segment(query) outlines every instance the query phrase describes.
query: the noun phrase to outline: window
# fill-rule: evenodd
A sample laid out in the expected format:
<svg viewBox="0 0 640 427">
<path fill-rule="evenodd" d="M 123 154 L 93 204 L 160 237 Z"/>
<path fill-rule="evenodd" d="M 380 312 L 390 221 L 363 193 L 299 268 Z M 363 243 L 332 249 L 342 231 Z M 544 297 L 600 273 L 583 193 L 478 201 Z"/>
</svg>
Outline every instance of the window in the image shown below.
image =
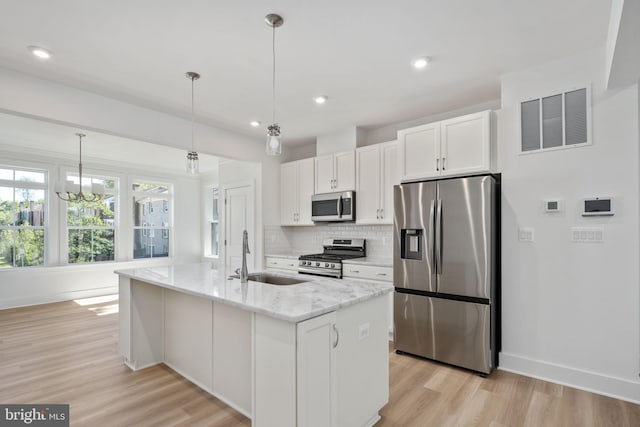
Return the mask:
<svg viewBox="0 0 640 427">
<path fill-rule="evenodd" d="M 45 261 L 45 218 L 47 179 L 47 171 L 37 170 L 26 170 L 0 166 L 0 268 L 10 268 L 43 265 Z"/>
<path fill-rule="evenodd" d="M 211 255 L 215 256 L 219 255 L 219 188 L 212 188 L 212 214 L 210 223 L 211 231 L 210 237 L 211 241 Z"/>
<path fill-rule="evenodd" d="M 137 181 L 132 184 L 133 206 L 134 259 L 145 258 L 168 257 L 170 248 L 170 233 L 171 215 L 170 204 L 172 189 L 171 185 Z"/>
<path fill-rule="evenodd" d="M 589 135 L 590 109 L 590 95 L 587 87 L 550 96 L 525 101 L 520 104 L 521 134 L 521 153 L 588 145 L 590 141 Z"/>
<path fill-rule="evenodd" d="M 116 228 L 115 217 L 115 212 L 117 205 L 117 193 L 116 178 L 83 175 L 82 188 L 90 188 L 92 184 L 102 184 L 105 189 L 105 199 L 92 202 L 83 201 L 66 203 L 68 242 L 68 263 L 85 263 L 111 261 L 115 260 L 115 232 Z M 80 185 L 78 175 L 69 174 L 66 179 Z"/>
</svg>

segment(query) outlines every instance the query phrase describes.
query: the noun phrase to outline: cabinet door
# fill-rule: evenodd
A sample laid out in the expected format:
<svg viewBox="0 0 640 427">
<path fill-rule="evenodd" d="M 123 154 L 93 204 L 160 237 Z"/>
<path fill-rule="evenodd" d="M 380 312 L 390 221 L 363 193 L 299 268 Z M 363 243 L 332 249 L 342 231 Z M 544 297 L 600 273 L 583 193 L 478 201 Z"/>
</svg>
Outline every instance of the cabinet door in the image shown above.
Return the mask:
<svg viewBox="0 0 640 427">
<path fill-rule="evenodd" d="M 299 225 L 313 225 L 311 218 L 311 197 L 314 193 L 314 159 L 312 158 L 297 161 L 298 167 L 298 211 L 297 209 L 298 214 L 296 224 Z"/>
<path fill-rule="evenodd" d="M 479 172 L 490 172 L 490 110 L 447 120 L 441 122 L 443 175 L 460 175 Z"/>
<path fill-rule="evenodd" d="M 378 144 L 356 149 L 356 217 L 357 223 L 379 223 L 380 202 L 379 199 L 380 175 L 380 146 Z"/>
<path fill-rule="evenodd" d="M 330 155 L 319 156 L 315 158 L 315 193 L 327 193 L 335 191 L 333 188 L 334 171 L 333 173 L 334 160 L 333 155 L 329 154 Z"/>
<path fill-rule="evenodd" d="M 334 154 L 334 177 L 336 185 L 333 191 L 350 191 L 355 190 L 355 150 L 348 151 Z"/>
<path fill-rule="evenodd" d="M 335 332 L 336 313 L 332 312 L 297 324 L 297 402 L 298 406 L 297 417 L 297 426 L 322 427 L 336 426 L 336 364 L 335 359 L 336 351 L 334 346 L 338 344 L 338 338 Z"/>
<path fill-rule="evenodd" d="M 298 166 L 297 162 L 292 162 L 290 163 L 285 163 L 281 165 L 280 185 L 281 217 L 281 225 L 296 225 L 298 199 Z"/>
<path fill-rule="evenodd" d="M 400 145 L 400 159 L 401 179 L 404 181 L 422 178 L 436 177 L 440 175 L 440 122 L 437 122 L 399 131 L 398 132 L 398 141 Z"/>
<path fill-rule="evenodd" d="M 400 172 L 397 166 L 398 160 L 398 145 L 396 141 L 381 144 L 381 168 L 380 191 L 380 200 L 379 204 L 380 210 L 380 223 L 389 224 L 393 224 L 394 206 L 394 199 L 393 186 L 400 184 Z"/>
</svg>

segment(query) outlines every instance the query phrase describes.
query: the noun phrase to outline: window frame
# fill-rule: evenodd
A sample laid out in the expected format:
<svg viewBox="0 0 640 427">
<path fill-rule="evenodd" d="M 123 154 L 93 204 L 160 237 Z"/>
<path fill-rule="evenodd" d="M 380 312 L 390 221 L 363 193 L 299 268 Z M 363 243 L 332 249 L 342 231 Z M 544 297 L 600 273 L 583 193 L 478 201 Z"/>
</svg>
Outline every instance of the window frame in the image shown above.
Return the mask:
<svg viewBox="0 0 640 427">
<path fill-rule="evenodd" d="M 59 219 L 60 225 L 60 265 L 75 266 L 91 265 L 98 264 L 118 262 L 120 258 L 120 212 L 122 201 L 120 196 L 121 182 L 122 178 L 120 173 L 111 170 L 89 169 L 83 168 L 83 178 L 109 179 L 114 181 L 114 189 L 104 188 L 105 194 L 114 196 L 115 204 L 113 226 L 109 227 L 103 226 L 69 226 L 67 217 L 68 213 L 68 202 L 60 199 Z M 70 248 L 69 243 L 69 230 L 113 230 L 114 237 L 113 260 L 81 262 L 70 262 L 69 259 Z M 66 182 L 69 175 L 79 177 L 77 168 L 65 167 L 60 169 L 59 179 L 63 186 Z"/>
<path fill-rule="evenodd" d="M 174 211 L 174 201 L 175 183 L 165 179 L 158 179 L 147 176 L 136 176 L 130 178 L 128 182 L 128 191 L 130 203 L 131 227 L 131 246 L 129 255 L 133 261 L 140 260 L 167 259 L 173 258 L 174 240 L 171 236 L 173 233 Z M 158 208 L 159 213 L 168 213 L 167 227 L 163 225 L 157 226 L 153 223 L 142 222 L 142 225 L 135 226 L 135 214 L 136 196 L 143 197 L 149 197 L 162 200 L 162 205 Z M 156 230 L 160 230 L 161 239 L 165 239 L 165 234 L 168 241 L 167 248 L 168 253 L 166 257 L 162 256 L 135 257 L 136 245 L 136 230 L 141 230 L 141 236 L 149 238 L 155 238 L 156 234 Z M 132 189 L 137 184 L 155 184 L 167 187 L 167 193 L 154 193 Z M 141 205 L 145 211 L 143 215 L 156 212 L 150 201 L 144 201 Z"/>
<path fill-rule="evenodd" d="M 50 194 L 51 170 L 43 165 L 36 165 L 19 161 L 5 162 L 0 164 L 0 168 L 13 170 L 13 180 L 0 179 L 0 187 L 13 188 L 14 201 L 15 204 L 15 188 L 31 190 L 42 190 L 44 194 L 44 199 L 43 206 L 44 210 L 43 219 L 44 225 L 38 226 L 33 226 L 15 225 L 15 217 L 13 225 L 0 225 L 0 230 L 11 230 L 15 231 L 24 230 L 43 230 L 42 264 L 28 266 L 19 266 L 15 265 L 15 251 L 14 254 L 14 265 L 0 270 L 8 270 L 44 267 L 49 265 L 50 249 L 49 236 L 50 216 Z M 17 181 L 15 178 L 16 171 L 36 172 L 44 174 L 44 182 L 40 183 L 28 181 Z M 14 244 L 13 251 L 17 250 Z"/>
</svg>

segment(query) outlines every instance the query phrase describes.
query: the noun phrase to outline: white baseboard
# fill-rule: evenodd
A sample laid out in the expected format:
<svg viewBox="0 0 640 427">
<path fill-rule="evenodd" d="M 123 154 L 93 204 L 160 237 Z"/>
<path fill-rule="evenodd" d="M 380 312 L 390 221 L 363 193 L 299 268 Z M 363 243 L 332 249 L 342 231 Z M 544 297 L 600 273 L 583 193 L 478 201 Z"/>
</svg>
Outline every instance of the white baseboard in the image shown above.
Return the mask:
<svg viewBox="0 0 640 427">
<path fill-rule="evenodd" d="M 66 292 L 22 298 L 0 300 L 0 309 L 16 308 L 64 301 L 93 297 L 115 294 L 118 294 L 118 285 L 112 286 Z"/>
<path fill-rule="evenodd" d="M 519 374 L 571 387 L 639 404 L 640 400 L 640 381 L 633 381 L 575 368 L 507 353 L 501 352 L 499 356 L 500 361 L 498 369 Z"/>
</svg>

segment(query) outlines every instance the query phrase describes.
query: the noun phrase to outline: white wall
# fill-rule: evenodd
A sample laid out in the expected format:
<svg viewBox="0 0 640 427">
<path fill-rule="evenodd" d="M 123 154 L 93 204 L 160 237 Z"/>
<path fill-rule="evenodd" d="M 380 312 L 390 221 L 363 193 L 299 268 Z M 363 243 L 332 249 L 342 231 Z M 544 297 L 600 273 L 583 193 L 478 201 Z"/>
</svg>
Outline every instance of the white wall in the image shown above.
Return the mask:
<svg viewBox="0 0 640 427">
<path fill-rule="evenodd" d="M 5 146 L 0 151 L 2 163 L 20 166 L 33 166 L 49 170 L 49 190 L 48 195 L 46 265 L 42 267 L 35 267 L 0 270 L 0 309 L 113 293 L 117 293 L 117 276 L 112 272 L 116 269 L 197 261 L 201 254 L 200 208 L 194 209 L 194 201 L 199 198 L 200 180 L 182 176 L 177 176 L 141 169 L 121 168 L 111 163 L 83 162 L 85 173 L 98 172 L 118 178 L 120 188 L 117 211 L 119 227 L 116 237 L 117 253 L 115 262 L 68 265 L 60 250 L 66 237 L 64 223 L 66 216 L 64 208 L 53 191 L 57 180 L 64 175 L 64 169 L 76 170 L 77 165 L 68 159 L 50 157 L 30 151 L 27 155 L 14 146 L 11 150 Z M 173 210 L 173 225 L 171 231 L 171 258 L 161 258 L 150 260 L 132 260 L 133 246 L 133 208 L 129 190 L 132 179 L 145 179 L 155 182 L 170 182 L 174 185 Z"/>
<path fill-rule="evenodd" d="M 638 85 L 612 91 L 605 91 L 605 54 L 603 48 L 576 56 L 505 75 L 502 80 L 502 154 L 502 339 L 501 368 L 640 402 L 639 361 L 640 350 L 639 285 L 639 138 Z M 519 103 L 528 98 L 548 95 L 590 82 L 592 86 L 592 146 L 519 156 Z M 580 198 L 601 195 L 613 196 L 616 206 L 615 216 L 585 218 L 580 215 Z M 596 226 L 604 228 L 605 242 L 588 244 L 570 243 L 569 231 L 572 226 Z M 547 214 L 541 209 L 544 198 L 562 198 L 566 205 L 563 213 Z M 534 227 L 535 243 L 518 242 L 518 226 Z"/>
</svg>

